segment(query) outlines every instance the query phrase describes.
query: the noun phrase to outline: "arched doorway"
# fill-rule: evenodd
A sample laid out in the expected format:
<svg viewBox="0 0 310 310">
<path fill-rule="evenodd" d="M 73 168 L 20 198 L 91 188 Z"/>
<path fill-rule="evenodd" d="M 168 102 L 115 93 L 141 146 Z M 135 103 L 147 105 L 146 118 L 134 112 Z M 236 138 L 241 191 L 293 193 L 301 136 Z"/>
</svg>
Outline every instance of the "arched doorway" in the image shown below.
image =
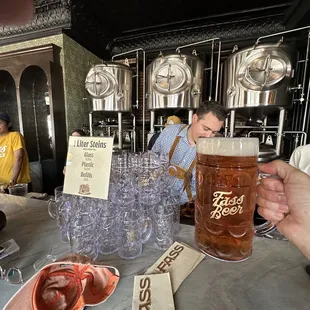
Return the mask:
<svg viewBox="0 0 310 310">
<path fill-rule="evenodd" d="M 50 114 L 51 114 L 50 110 L 48 90 L 47 79 L 46 75 L 43 69 L 38 66 L 28 66 L 21 75 L 20 84 L 21 109 L 25 141 L 31 165 L 33 187 L 39 191 L 44 190 L 43 184 L 48 183 L 48 178 L 44 170 L 44 163 L 53 160 L 52 132 Z"/>
<path fill-rule="evenodd" d="M 4 70 L 0 70 L 0 111 L 5 112 L 10 116 L 13 128 L 13 129 L 18 131 L 20 130 L 20 126 L 19 122 L 17 105 L 16 88 L 15 82 L 13 78 L 10 73 Z"/>
</svg>

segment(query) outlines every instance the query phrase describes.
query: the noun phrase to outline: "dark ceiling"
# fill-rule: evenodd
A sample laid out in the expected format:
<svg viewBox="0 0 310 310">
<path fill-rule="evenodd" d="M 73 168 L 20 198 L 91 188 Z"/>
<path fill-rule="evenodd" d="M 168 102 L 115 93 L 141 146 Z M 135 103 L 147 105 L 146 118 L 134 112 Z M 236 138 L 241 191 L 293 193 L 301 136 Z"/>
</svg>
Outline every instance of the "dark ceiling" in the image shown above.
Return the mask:
<svg viewBox="0 0 310 310">
<path fill-rule="evenodd" d="M 308 0 L 248 0 L 231 1 L 225 0 L 203 1 L 157 0 L 126 0 L 113 1 L 99 0 L 72 0 L 73 5 L 76 13 L 76 21 L 78 21 L 70 33 L 76 40 L 78 36 L 83 30 L 89 33 L 86 35 L 88 43 L 83 41 L 83 45 L 89 44 L 91 36 L 96 32 L 96 42 L 99 53 L 112 53 L 112 45 L 116 42 L 127 40 L 130 38 L 152 33 L 162 33 L 166 31 L 174 31 L 179 29 L 203 26 L 207 24 L 213 24 L 218 25 L 224 22 L 228 23 L 232 20 L 239 19 L 245 20 L 250 17 L 261 18 L 274 15 L 277 17 L 277 22 L 284 26 L 291 23 L 288 27 L 295 27 L 297 24 L 296 18 L 291 19 L 296 15 L 296 8 L 300 7 L 302 3 L 306 3 L 307 9 L 303 8 L 300 19 L 310 10 L 310 5 Z M 84 19 L 84 23 L 79 22 Z M 271 33 L 275 29 L 270 29 Z M 123 50 L 117 48 L 113 50 Z"/>
<path fill-rule="evenodd" d="M 138 0 L 116 1 L 92 0 L 86 4 L 92 7 L 92 12 L 94 17 L 100 20 L 102 25 L 106 28 L 108 34 L 109 32 L 123 34 L 149 29 L 154 29 L 162 26 L 176 25 L 181 22 L 198 20 L 202 20 L 215 15 L 229 14 L 232 15 L 236 12 L 274 6 L 281 6 L 285 10 L 290 6 L 293 1 L 279 0 L 251 0 L 231 1 L 225 0 L 203 1 L 158 0 L 154 1 L 149 0 L 145 1 Z M 98 3 L 101 3 L 104 10 L 98 10 Z"/>
<path fill-rule="evenodd" d="M 231 44 L 244 38 L 253 39 L 265 35 L 310 24 L 310 0 L 239 0 L 235 1 L 221 0 L 206 1 L 152 0 L 35 0 L 36 6 L 35 16 L 29 24 L 19 27 L 0 27 L 0 45 L 3 45 L 64 32 L 86 48 L 102 58 L 109 57 L 113 54 L 141 46 L 148 52 L 157 49 L 164 50 L 185 44 L 215 37 L 220 37 L 222 41 Z"/>
</svg>

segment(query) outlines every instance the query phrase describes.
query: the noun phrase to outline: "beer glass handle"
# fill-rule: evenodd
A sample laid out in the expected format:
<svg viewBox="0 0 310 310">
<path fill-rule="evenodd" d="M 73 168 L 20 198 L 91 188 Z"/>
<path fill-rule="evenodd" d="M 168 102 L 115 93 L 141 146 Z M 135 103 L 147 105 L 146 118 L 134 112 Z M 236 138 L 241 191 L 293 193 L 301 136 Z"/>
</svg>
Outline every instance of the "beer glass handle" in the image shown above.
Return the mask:
<svg viewBox="0 0 310 310">
<path fill-rule="evenodd" d="M 258 225 L 254 227 L 254 231 L 256 236 L 261 237 L 274 231 L 275 229 L 276 231 L 276 223 L 274 222 L 267 221 L 267 222 L 260 225 Z"/>
<path fill-rule="evenodd" d="M 255 235 L 261 237 L 276 230 L 276 222 L 275 222 L 268 221 L 260 225 L 255 226 L 254 229 Z M 259 176 L 258 185 L 260 181 L 260 180 L 264 178 L 270 177 L 277 178 L 276 176 L 272 176 L 272 175 L 259 172 Z"/>
<path fill-rule="evenodd" d="M 57 212 L 56 207 L 57 209 L 56 202 L 54 199 L 50 198 L 48 201 L 48 212 L 50 216 L 54 219 L 58 218 L 57 217 Z"/>
<path fill-rule="evenodd" d="M 142 241 L 144 245 L 149 239 L 152 233 L 153 229 L 152 220 L 148 217 L 143 220 L 142 231 Z"/>
</svg>

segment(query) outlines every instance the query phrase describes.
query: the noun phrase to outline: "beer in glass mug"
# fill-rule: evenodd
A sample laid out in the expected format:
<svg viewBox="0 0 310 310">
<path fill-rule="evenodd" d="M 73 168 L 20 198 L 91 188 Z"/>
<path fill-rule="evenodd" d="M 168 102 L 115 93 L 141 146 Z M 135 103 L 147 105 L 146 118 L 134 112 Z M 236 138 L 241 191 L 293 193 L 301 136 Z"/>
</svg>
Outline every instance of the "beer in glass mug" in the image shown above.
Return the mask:
<svg viewBox="0 0 310 310">
<path fill-rule="evenodd" d="M 265 223 L 258 228 L 253 226 L 253 218 L 256 201 L 256 189 L 258 178 L 258 168 L 257 164 L 259 151 L 259 140 L 256 138 L 228 138 L 217 137 L 213 138 L 199 138 L 197 142 L 196 192 L 195 211 L 195 237 L 197 246 L 205 253 L 220 260 L 227 261 L 242 261 L 248 258 L 252 252 L 252 242 L 255 231 L 266 233 L 271 231 L 276 227 L 269 222 Z"/>
</svg>

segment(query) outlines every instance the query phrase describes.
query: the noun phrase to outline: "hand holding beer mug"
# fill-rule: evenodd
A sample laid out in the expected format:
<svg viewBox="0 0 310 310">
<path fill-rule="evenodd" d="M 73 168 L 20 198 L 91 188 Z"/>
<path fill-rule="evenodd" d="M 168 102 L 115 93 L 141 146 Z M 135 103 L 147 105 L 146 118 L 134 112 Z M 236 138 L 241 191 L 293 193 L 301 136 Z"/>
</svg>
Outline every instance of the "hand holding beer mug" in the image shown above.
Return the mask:
<svg viewBox="0 0 310 310">
<path fill-rule="evenodd" d="M 266 234 L 275 229 L 275 225 L 269 222 L 254 228 L 253 219 L 256 201 L 256 188 L 258 180 L 258 168 L 257 164 L 259 149 L 259 140 L 256 138 L 228 138 L 216 137 L 214 138 L 199 138 L 197 142 L 197 165 L 195 215 L 195 235 L 196 243 L 203 252 L 214 258 L 225 261 L 242 261 L 250 257 L 252 250 L 252 243 L 254 234 Z"/>
</svg>

